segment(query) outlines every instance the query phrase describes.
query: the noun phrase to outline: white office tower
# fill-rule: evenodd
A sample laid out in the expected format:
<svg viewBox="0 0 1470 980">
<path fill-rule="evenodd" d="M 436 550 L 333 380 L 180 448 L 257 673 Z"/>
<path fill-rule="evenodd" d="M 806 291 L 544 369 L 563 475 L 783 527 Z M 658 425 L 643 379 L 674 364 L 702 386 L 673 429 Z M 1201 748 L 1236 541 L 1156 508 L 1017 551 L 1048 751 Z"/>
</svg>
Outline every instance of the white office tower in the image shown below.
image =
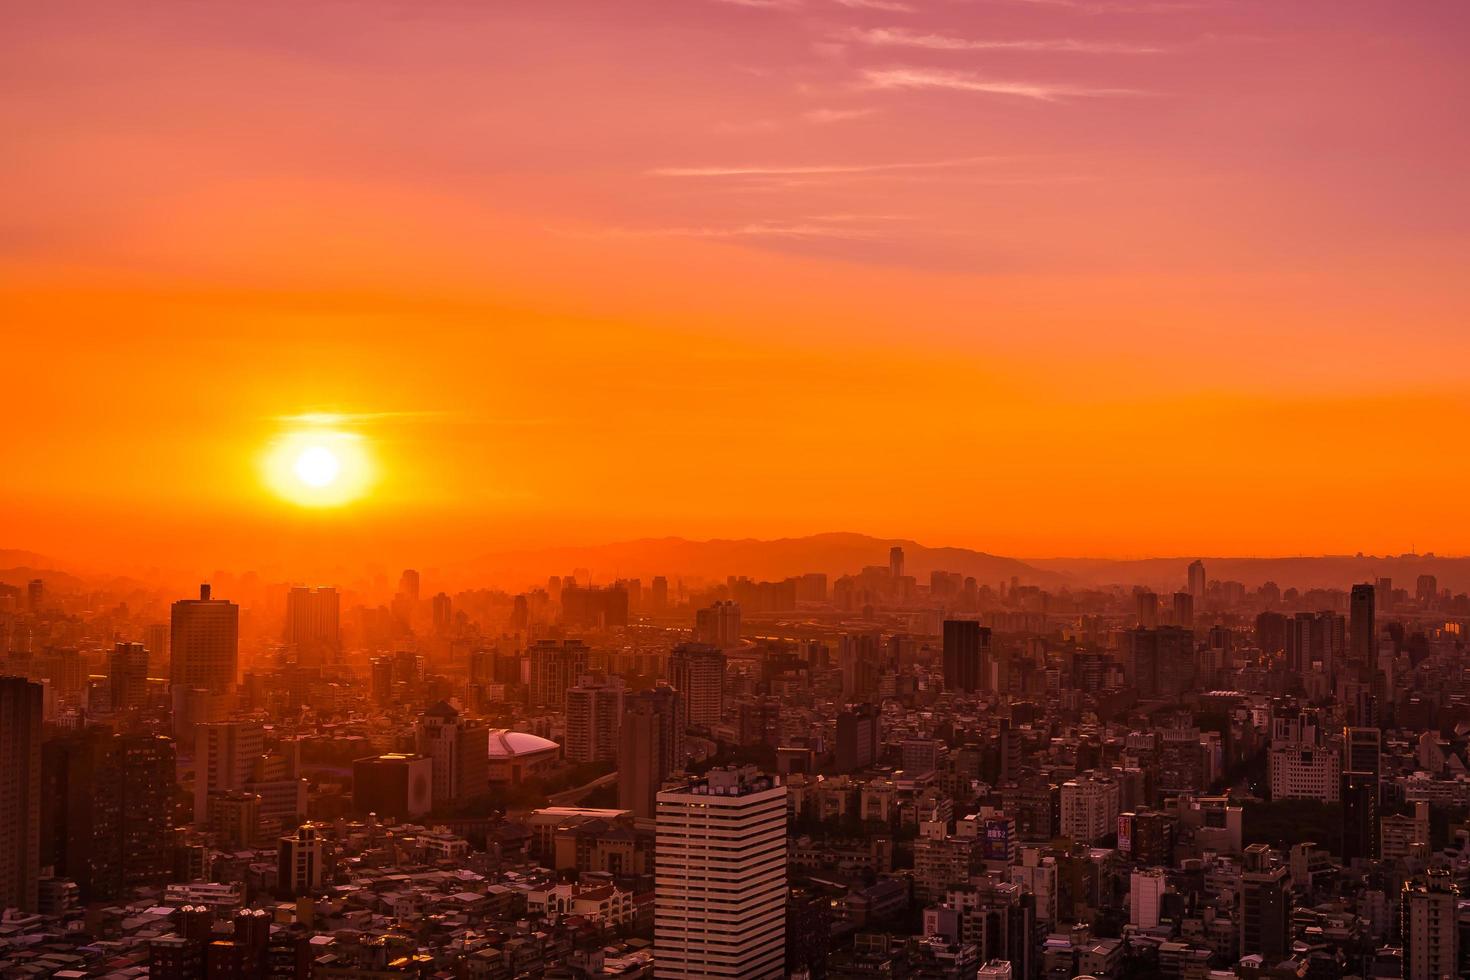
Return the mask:
<svg viewBox="0 0 1470 980">
<path fill-rule="evenodd" d="M 1133 871 L 1131 875 L 1129 904 L 1131 924 L 1145 930 L 1156 928 L 1160 924 L 1162 903 L 1167 884 L 1163 869 L 1154 868 Z"/>
<path fill-rule="evenodd" d="M 656 795 L 656 827 L 655 976 L 661 980 L 691 980 L 695 978 L 738 978 L 752 980 L 783 977 L 785 961 L 785 908 L 787 892 L 786 788 L 752 767 L 711 770 L 705 777 Z"/>
</svg>

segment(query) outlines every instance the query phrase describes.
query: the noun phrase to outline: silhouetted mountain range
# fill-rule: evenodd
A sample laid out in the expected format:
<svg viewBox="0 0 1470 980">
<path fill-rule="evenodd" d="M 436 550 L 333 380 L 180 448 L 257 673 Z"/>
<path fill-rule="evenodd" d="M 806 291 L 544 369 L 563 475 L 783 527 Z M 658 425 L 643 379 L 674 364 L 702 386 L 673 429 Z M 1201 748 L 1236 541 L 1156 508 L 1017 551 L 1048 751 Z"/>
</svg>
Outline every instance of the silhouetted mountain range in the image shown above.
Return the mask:
<svg viewBox="0 0 1470 980">
<path fill-rule="evenodd" d="M 1069 558 L 1018 559 L 960 547 L 930 547 L 911 540 L 839 532 L 770 540 L 651 538 L 597 545 L 526 549 L 488 554 L 472 561 L 438 566 L 424 565 L 450 589 L 496 587 L 519 591 L 553 576 L 588 570 L 594 583 L 604 584 L 620 577 L 638 577 L 647 584 L 654 575 L 716 582 L 732 574 L 771 581 L 808 572 L 823 572 L 834 578 L 873 565 L 886 565 L 891 546 L 904 548 L 906 572 L 926 585 L 932 570 L 959 572 L 992 586 L 1015 577 L 1023 583 L 1052 589 L 1143 585 L 1165 593 L 1184 588 L 1191 556 L 1127 559 Z M 1288 557 L 1203 557 L 1210 580 L 1238 580 L 1251 590 L 1270 580 L 1282 587 L 1347 589 L 1354 583 L 1389 577 L 1395 586 L 1413 591 L 1419 574 L 1434 574 L 1439 588 L 1470 592 L 1470 557 L 1332 555 Z M 84 589 L 129 590 L 142 587 L 137 578 L 123 578 L 116 572 L 78 567 L 65 560 L 26 551 L 0 548 L 0 582 L 21 587 L 31 578 L 43 578 L 49 588 L 70 592 Z"/>
<path fill-rule="evenodd" d="M 492 554 L 452 570 L 456 577 L 477 575 L 499 581 L 509 578 L 536 581 L 551 575 L 566 575 L 579 568 L 590 570 L 593 582 L 605 583 L 619 577 L 649 579 L 656 575 L 717 580 L 733 575 L 773 581 L 808 572 L 824 572 L 832 577 L 860 571 L 864 566 L 887 565 L 891 546 L 904 548 L 906 572 L 926 583 L 931 570 L 946 570 L 973 576 L 982 583 L 997 583 L 1015 576 L 1034 584 L 1060 584 L 1064 577 L 1055 572 L 1033 567 L 1019 560 L 962 548 L 931 548 L 908 539 L 890 539 L 841 532 L 772 540 L 732 539 L 693 541 L 676 537 L 637 540 L 589 547 L 563 547 Z"/>
</svg>

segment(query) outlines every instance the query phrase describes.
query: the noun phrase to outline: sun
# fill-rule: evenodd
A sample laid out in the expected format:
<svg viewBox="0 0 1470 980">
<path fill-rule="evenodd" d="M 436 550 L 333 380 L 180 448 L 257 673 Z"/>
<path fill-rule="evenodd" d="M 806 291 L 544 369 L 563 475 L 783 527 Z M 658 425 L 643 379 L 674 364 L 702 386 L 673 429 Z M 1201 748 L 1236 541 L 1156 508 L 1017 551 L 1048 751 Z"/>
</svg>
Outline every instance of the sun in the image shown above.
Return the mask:
<svg viewBox="0 0 1470 980">
<path fill-rule="evenodd" d="M 371 490 L 376 478 L 376 472 L 367 442 L 360 434 L 322 426 L 310 426 L 280 434 L 268 446 L 262 458 L 263 481 L 275 495 L 295 505 L 314 508 L 339 507 L 361 499 Z"/>
<path fill-rule="evenodd" d="M 342 467 L 336 455 L 326 447 L 313 445 L 302 450 L 296 458 L 293 469 L 297 477 L 307 486 L 319 488 L 328 486 L 338 478 Z"/>
</svg>

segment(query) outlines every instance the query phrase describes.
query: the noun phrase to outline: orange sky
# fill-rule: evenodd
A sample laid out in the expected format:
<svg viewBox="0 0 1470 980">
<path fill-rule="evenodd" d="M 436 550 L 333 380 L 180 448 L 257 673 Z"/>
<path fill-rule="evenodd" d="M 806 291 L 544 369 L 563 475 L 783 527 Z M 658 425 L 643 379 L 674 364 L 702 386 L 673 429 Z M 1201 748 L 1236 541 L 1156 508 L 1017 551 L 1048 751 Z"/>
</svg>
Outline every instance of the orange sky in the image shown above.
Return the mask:
<svg viewBox="0 0 1470 980">
<path fill-rule="evenodd" d="M 1018 555 L 1470 551 L 1466 287 L 1467 8 L 1461 3 L 1072 0 L 670 0 L 664 3 L 57 3 L 10 11 L 1 38 L 0 317 L 7 412 L 0 543 L 121 567 L 328 567 L 334 560 L 433 563 L 505 548 L 671 534 L 700 537 L 858 530 Z M 258 458 L 290 415 L 337 411 L 377 457 L 381 480 L 366 501 L 333 511 L 299 509 L 263 488 Z"/>
</svg>

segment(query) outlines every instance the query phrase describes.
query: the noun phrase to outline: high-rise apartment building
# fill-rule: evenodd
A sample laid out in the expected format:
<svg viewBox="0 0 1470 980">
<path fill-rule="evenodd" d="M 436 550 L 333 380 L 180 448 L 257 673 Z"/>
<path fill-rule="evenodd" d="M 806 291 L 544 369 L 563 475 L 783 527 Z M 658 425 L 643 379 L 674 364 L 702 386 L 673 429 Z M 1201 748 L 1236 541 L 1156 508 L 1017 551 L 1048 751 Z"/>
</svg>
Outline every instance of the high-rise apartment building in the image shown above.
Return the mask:
<svg viewBox="0 0 1470 980">
<path fill-rule="evenodd" d="M 53 867 L 57 875 L 74 881 L 84 902 L 118 899 L 133 888 L 166 884 L 173 874 L 173 801 L 176 782 L 176 754 L 173 740 L 153 734 L 114 734 L 96 731 L 52 739 L 43 746 L 43 792 L 42 863 Z"/>
<path fill-rule="evenodd" d="M 946 620 L 943 625 L 943 655 L 944 686 L 946 690 L 969 693 L 982 690 L 984 684 L 985 664 L 989 654 L 991 635 L 990 629 L 973 620 Z"/>
<path fill-rule="evenodd" d="M 1172 598 L 1172 624 L 1185 629 L 1194 629 L 1194 598 L 1189 592 L 1175 592 Z"/>
<path fill-rule="evenodd" d="M 0 909 L 15 908 L 27 913 L 37 911 L 40 850 L 42 763 L 41 751 L 43 686 L 20 677 L 0 676 Z"/>
<path fill-rule="evenodd" d="M 1380 856 L 1379 780 L 1376 772 L 1346 770 L 1341 773 L 1340 795 L 1343 835 L 1342 856 L 1345 863 L 1356 859 L 1373 860 Z"/>
<path fill-rule="evenodd" d="M 112 711 L 136 710 L 147 703 L 147 683 L 149 664 L 149 652 L 143 643 L 117 642 L 108 657 L 109 693 Z"/>
<path fill-rule="evenodd" d="M 729 601 L 717 601 L 712 606 L 697 610 L 694 636 L 695 642 L 724 649 L 738 645 L 741 626 L 741 608 L 739 602 Z"/>
<path fill-rule="evenodd" d="M 1259 954 L 1272 961 L 1286 956 L 1291 948 L 1291 897 L 1288 866 L 1273 861 L 1269 845 L 1252 843 L 1245 850 L 1244 859 L 1245 865 L 1241 880 L 1239 934 L 1239 948 L 1243 953 Z"/>
<path fill-rule="evenodd" d="M 1352 586 L 1350 598 L 1350 656 L 1353 663 L 1360 666 L 1372 664 L 1376 659 L 1377 634 L 1376 629 L 1376 612 L 1377 604 L 1374 584 L 1363 583 Z"/>
<path fill-rule="evenodd" d="M 1139 628 L 1152 629 L 1159 626 L 1159 598 L 1156 593 L 1146 590 L 1140 590 L 1135 593 L 1136 611 L 1135 623 Z"/>
<path fill-rule="evenodd" d="M 554 640 L 541 640 L 530 647 L 528 652 L 529 670 L 529 693 L 531 706 L 564 709 L 566 692 L 587 670 L 590 651 L 581 640 L 566 640 L 560 643 Z"/>
<path fill-rule="evenodd" d="M 1134 686 L 1140 698 L 1173 697 L 1190 690 L 1195 683 L 1197 666 L 1194 635 L 1190 630 L 1180 627 L 1135 628 L 1123 633 L 1122 662 L 1125 679 Z"/>
<path fill-rule="evenodd" d="M 1129 897 L 1129 923 L 1143 930 L 1153 929 L 1159 925 L 1162 900 L 1168 883 L 1162 868 L 1145 868 L 1135 870 L 1131 873 Z"/>
<path fill-rule="evenodd" d="M 249 721 L 225 721 L 200 724 L 195 733 L 194 821 L 196 826 L 207 827 L 209 819 L 209 795 L 213 792 L 244 791 L 257 762 L 265 753 L 264 732 L 260 724 Z"/>
<path fill-rule="evenodd" d="M 681 693 L 672 687 L 662 685 L 652 690 L 627 695 L 624 700 L 625 710 L 620 726 L 618 766 L 619 806 L 642 818 L 654 818 L 656 795 L 665 779 L 683 766 L 683 734 L 685 725 Z"/>
<path fill-rule="evenodd" d="M 878 709 L 872 704 L 853 705 L 839 713 L 836 720 L 835 741 L 836 769 L 841 773 L 850 773 L 872 765 L 876 761 L 880 742 L 880 717 Z"/>
<path fill-rule="evenodd" d="M 1090 843 L 1115 831 L 1120 810 L 1121 793 L 1119 784 L 1110 777 L 1091 773 L 1083 773 L 1061 785 L 1060 806 L 1061 835 L 1080 842 Z"/>
<path fill-rule="evenodd" d="M 239 606 L 227 600 L 212 598 L 208 584 L 201 586 L 199 599 L 180 600 L 172 604 L 170 629 L 171 681 L 175 686 L 203 688 L 214 694 L 226 693 L 235 685 L 238 669 L 238 630 Z"/>
<path fill-rule="evenodd" d="M 669 656 L 667 672 L 671 685 L 683 695 L 688 725 L 708 728 L 719 724 L 723 716 L 726 657 L 720 649 L 696 644 L 683 644 L 676 647 Z"/>
<path fill-rule="evenodd" d="M 706 777 L 657 794 L 655 913 L 655 977 L 665 980 L 693 980 L 697 978 L 739 978 L 743 980 L 776 980 L 784 975 L 787 840 L 786 789 L 771 778 L 748 767 L 711 770 Z"/>
<path fill-rule="evenodd" d="M 1440 980 L 1464 975 L 1460 971 L 1457 920 L 1458 889 L 1447 869 L 1431 869 L 1417 879 L 1404 883 L 1400 903 L 1400 929 L 1403 945 L 1403 980 Z"/>
<path fill-rule="evenodd" d="M 324 877 L 324 842 L 322 825 L 309 822 L 301 825 L 293 834 L 280 838 L 278 853 L 278 881 L 280 889 L 289 896 L 311 896 L 322 888 Z"/>
<path fill-rule="evenodd" d="M 1188 591 L 1194 599 L 1197 605 L 1203 603 L 1206 593 L 1207 582 L 1205 565 L 1202 560 L 1196 559 L 1188 567 Z"/>
<path fill-rule="evenodd" d="M 619 733 L 624 711 L 625 688 L 621 678 L 584 676 L 566 692 L 566 734 L 564 755 L 568 762 L 616 761 L 619 748 Z"/>
<path fill-rule="evenodd" d="M 416 747 L 418 754 L 431 759 L 433 772 L 433 799 L 440 803 L 454 804 L 486 796 L 489 788 L 489 728 L 484 722 L 468 718 L 447 702 L 441 701 L 425 711 L 416 724 Z"/>
<path fill-rule="evenodd" d="M 294 651 L 299 664 L 333 663 L 340 655 L 340 596 L 335 588 L 292 587 L 287 595 L 287 608 L 285 640 Z"/>
</svg>

